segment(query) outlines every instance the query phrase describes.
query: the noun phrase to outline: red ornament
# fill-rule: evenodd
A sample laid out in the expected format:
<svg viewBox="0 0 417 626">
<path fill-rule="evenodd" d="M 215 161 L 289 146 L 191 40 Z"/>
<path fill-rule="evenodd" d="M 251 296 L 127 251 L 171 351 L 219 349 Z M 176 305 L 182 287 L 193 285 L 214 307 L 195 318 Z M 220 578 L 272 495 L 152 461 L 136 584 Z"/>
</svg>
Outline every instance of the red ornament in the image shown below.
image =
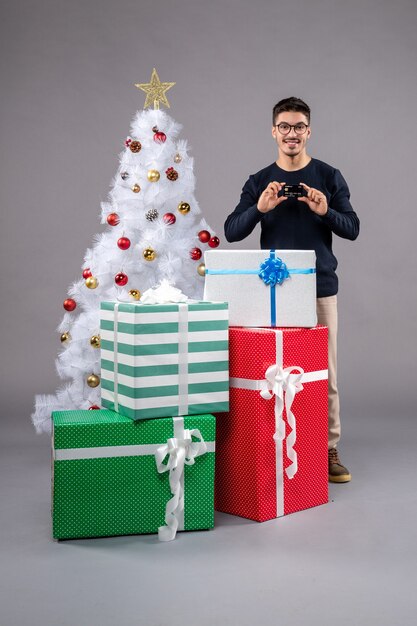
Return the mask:
<svg viewBox="0 0 417 626">
<path fill-rule="evenodd" d="M 165 133 L 161 131 L 157 131 L 154 135 L 154 141 L 157 143 L 165 143 L 165 142 L 167 138 Z"/>
<path fill-rule="evenodd" d="M 212 236 L 208 242 L 208 244 L 211 248 L 215 248 L 219 246 L 220 242 L 219 238 L 216 236 Z"/>
<path fill-rule="evenodd" d="M 132 141 L 132 140 L 129 136 L 125 141 L 125 143 L 124 141 L 126 147 L 129 147 Z"/>
<path fill-rule="evenodd" d="M 199 240 L 203 243 L 207 243 L 210 239 L 211 236 L 208 230 L 203 230 L 199 232 L 198 235 Z"/>
<path fill-rule="evenodd" d="M 163 219 L 164 223 L 168 225 L 173 225 L 176 221 L 176 217 L 173 213 L 167 212 L 169 213 L 164 214 Z"/>
<path fill-rule="evenodd" d="M 202 254 L 202 252 L 200 248 L 196 247 L 190 251 L 190 256 L 192 260 L 198 260 L 201 258 Z"/>
<path fill-rule="evenodd" d="M 97 405 L 94 405 L 90 406 L 88 410 L 100 410 L 100 407 Z"/>
<path fill-rule="evenodd" d="M 71 312 L 76 308 L 76 301 L 71 298 L 69 298 L 65 300 L 63 304 L 65 310 Z"/>
<path fill-rule="evenodd" d="M 129 239 L 126 237 L 122 237 L 118 239 L 117 243 L 118 247 L 122 250 L 126 250 L 130 247 L 131 243 L 130 239 Z"/>
<path fill-rule="evenodd" d="M 107 217 L 107 221 L 110 226 L 115 226 L 119 224 L 121 222 L 117 213 L 110 213 Z"/>
<path fill-rule="evenodd" d="M 119 272 L 115 277 L 115 283 L 119 286 L 123 286 L 127 284 L 128 280 L 128 276 L 122 272 Z"/>
<path fill-rule="evenodd" d="M 91 273 L 90 268 L 85 268 L 82 273 L 83 278 L 86 279 L 92 276 L 92 271 Z"/>
</svg>

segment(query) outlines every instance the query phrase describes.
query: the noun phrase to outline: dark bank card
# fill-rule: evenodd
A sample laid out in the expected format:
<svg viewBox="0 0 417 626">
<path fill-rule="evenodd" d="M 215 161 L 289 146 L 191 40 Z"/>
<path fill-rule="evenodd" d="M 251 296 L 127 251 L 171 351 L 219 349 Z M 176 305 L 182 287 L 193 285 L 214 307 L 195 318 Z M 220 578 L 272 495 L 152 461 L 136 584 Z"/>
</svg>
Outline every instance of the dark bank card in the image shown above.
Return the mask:
<svg viewBox="0 0 417 626">
<path fill-rule="evenodd" d="M 286 197 L 297 197 L 304 196 L 305 192 L 304 188 L 300 185 L 285 185 L 283 188 L 283 193 L 282 195 Z"/>
</svg>

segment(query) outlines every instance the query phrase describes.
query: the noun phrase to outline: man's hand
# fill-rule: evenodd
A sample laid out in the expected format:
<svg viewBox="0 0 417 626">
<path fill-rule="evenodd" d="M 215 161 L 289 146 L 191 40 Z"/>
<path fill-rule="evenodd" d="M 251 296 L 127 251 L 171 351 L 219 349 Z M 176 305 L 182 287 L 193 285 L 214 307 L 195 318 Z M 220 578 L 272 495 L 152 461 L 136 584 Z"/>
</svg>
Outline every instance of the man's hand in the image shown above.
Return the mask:
<svg viewBox="0 0 417 626">
<path fill-rule="evenodd" d="M 300 183 L 307 193 L 307 196 L 298 197 L 298 201 L 306 203 L 310 209 L 315 213 L 322 216 L 326 214 L 328 210 L 328 205 L 326 197 L 323 193 L 315 189 L 310 187 L 303 183 Z"/>
<path fill-rule="evenodd" d="M 278 194 L 286 183 L 274 182 L 270 183 L 260 196 L 257 205 L 258 210 L 263 213 L 266 213 L 272 210 L 277 206 L 284 201 L 289 198 L 282 196 L 278 198 Z"/>
</svg>

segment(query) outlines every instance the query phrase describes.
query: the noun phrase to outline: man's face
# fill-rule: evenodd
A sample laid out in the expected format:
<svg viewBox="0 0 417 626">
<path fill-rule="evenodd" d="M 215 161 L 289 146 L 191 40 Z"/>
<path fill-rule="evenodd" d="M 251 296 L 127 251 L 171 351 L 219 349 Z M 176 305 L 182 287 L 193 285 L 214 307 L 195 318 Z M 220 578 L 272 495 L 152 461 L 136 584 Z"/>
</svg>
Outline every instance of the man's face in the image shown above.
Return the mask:
<svg viewBox="0 0 417 626">
<path fill-rule="evenodd" d="M 311 134 L 311 129 L 308 127 L 303 135 L 296 132 L 293 126 L 300 124 L 308 125 L 307 117 L 303 113 L 297 112 L 282 112 L 277 117 L 275 121 L 275 126 L 272 127 L 272 135 L 276 141 L 279 149 L 286 155 L 292 157 L 299 155 L 305 150 L 307 141 Z M 285 135 L 280 132 L 277 126 L 279 124 L 286 124 L 292 126 L 287 134 Z"/>
</svg>

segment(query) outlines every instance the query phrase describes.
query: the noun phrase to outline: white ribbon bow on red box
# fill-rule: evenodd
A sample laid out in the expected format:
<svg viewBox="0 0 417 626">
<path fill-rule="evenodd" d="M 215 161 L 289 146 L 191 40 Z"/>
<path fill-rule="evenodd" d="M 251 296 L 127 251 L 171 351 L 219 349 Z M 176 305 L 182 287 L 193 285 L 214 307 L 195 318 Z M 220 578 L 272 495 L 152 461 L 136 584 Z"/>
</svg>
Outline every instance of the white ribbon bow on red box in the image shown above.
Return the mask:
<svg viewBox="0 0 417 626">
<path fill-rule="evenodd" d="M 291 430 L 286 440 L 287 457 L 291 461 L 291 465 L 285 469 L 288 478 L 292 479 L 298 470 L 297 452 L 293 449 L 296 439 L 296 419 L 291 409 L 296 393 L 303 390 L 303 385 L 300 383 L 305 371 L 302 368 L 297 366 L 284 368 L 278 364 L 268 367 L 265 373 L 265 381 L 261 382 L 265 384 L 260 390 L 261 397 L 267 400 L 272 399 L 275 395 L 275 413 L 276 431 L 273 439 L 283 441 L 286 435 L 286 426 L 283 417 L 284 405 L 286 410 L 287 420 Z M 299 374 L 292 374 L 295 370 Z"/>
</svg>

